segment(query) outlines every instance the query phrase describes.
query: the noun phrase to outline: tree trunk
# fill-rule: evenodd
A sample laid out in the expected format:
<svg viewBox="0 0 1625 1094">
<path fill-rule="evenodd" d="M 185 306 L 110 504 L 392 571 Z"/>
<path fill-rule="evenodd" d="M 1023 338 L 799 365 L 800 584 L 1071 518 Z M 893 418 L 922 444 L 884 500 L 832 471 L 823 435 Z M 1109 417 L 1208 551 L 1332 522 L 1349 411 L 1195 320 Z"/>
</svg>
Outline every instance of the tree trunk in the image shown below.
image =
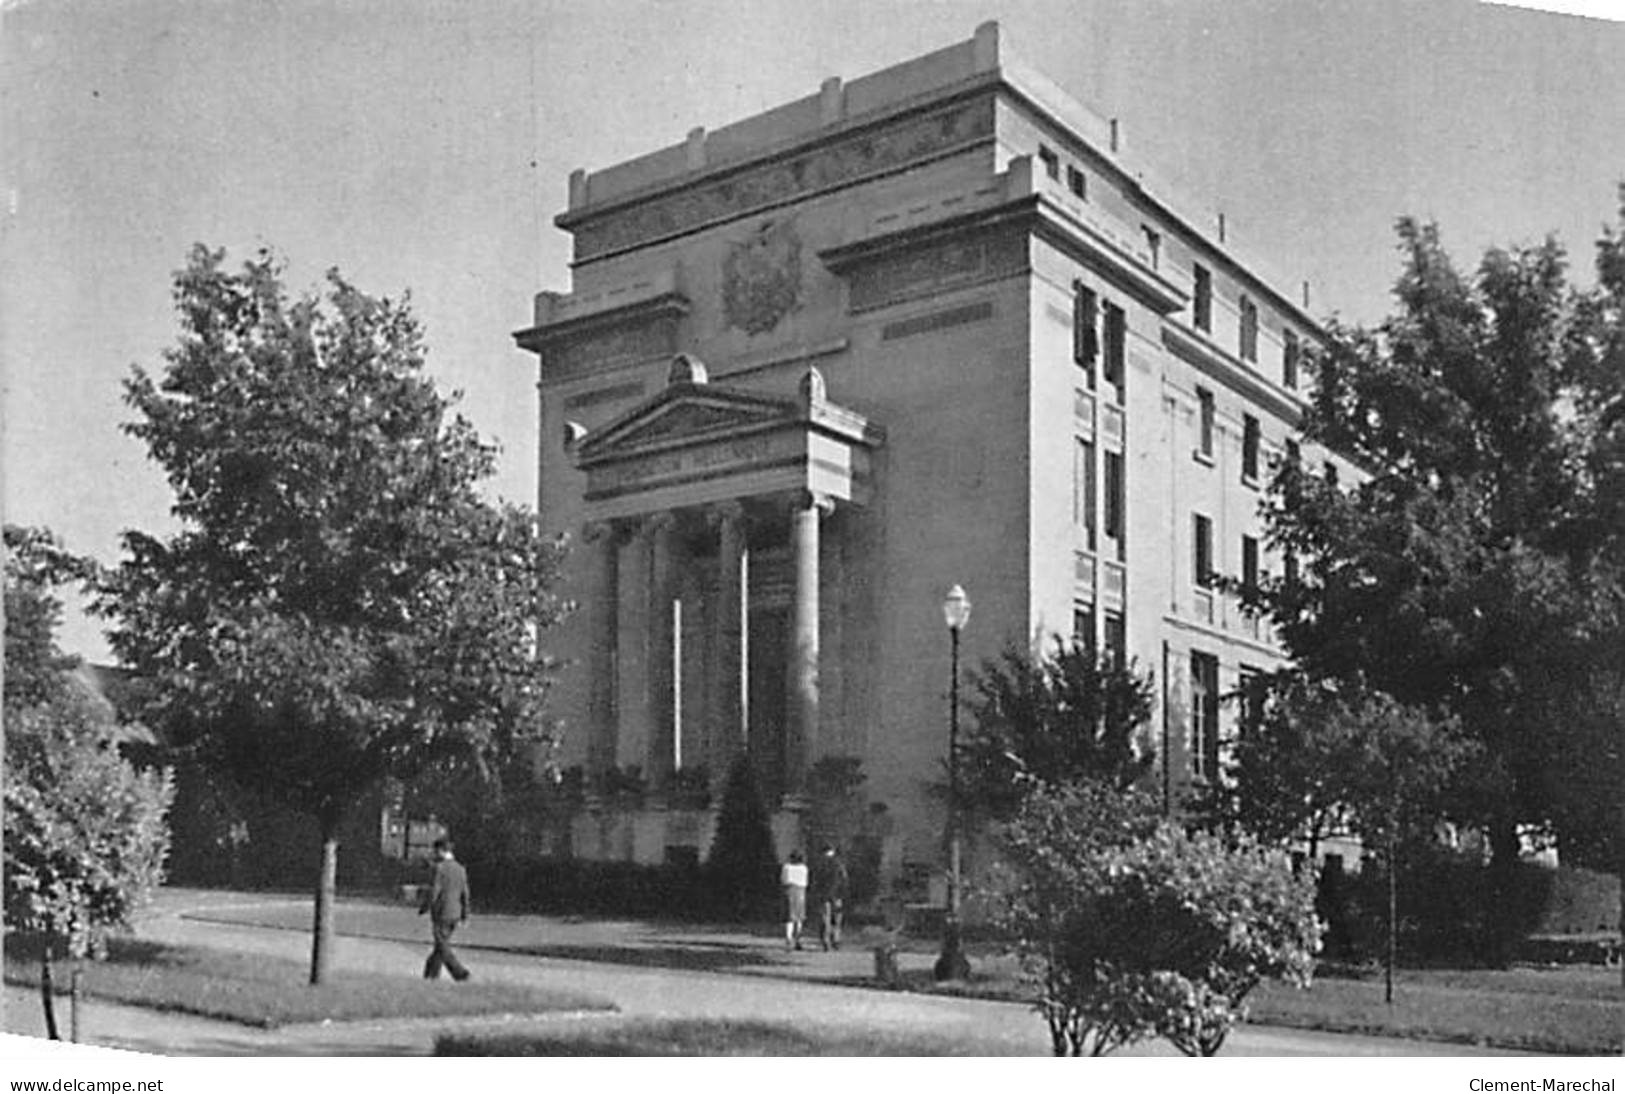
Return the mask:
<svg viewBox="0 0 1625 1094">
<path fill-rule="evenodd" d="M 1618 868 L 1619 890 L 1619 927 L 1621 935 L 1620 966 L 1621 972 L 1621 987 L 1625 990 L 1625 807 L 1616 807 L 1617 811 L 1616 851 Z"/>
<path fill-rule="evenodd" d="M 80 1043 L 80 1024 L 82 989 L 82 960 L 75 958 L 72 965 L 70 976 L 70 1043 Z"/>
<path fill-rule="evenodd" d="M 1387 886 L 1388 909 L 1385 972 L 1385 1004 L 1393 1004 L 1393 984 L 1397 950 L 1397 840 L 1391 824 L 1388 841 Z"/>
<path fill-rule="evenodd" d="M 1491 845 L 1490 888 L 1495 907 L 1501 910 L 1499 916 L 1491 920 L 1486 957 L 1495 965 L 1504 967 L 1510 964 L 1519 926 L 1513 919 L 1517 905 L 1515 889 L 1521 846 L 1515 821 L 1510 816 L 1494 818 L 1488 830 Z"/>
<path fill-rule="evenodd" d="M 322 850 L 320 871 L 315 894 L 312 952 L 309 983 L 314 986 L 325 982 L 329 970 L 334 929 L 334 905 L 336 898 L 336 873 L 338 849 L 338 817 L 328 814 L 318 817 Z"/>
<path fill-rule="evenodd" d="M 41 981 L 41 997 L 47 1036 L 51 1041 L 60 1040 L 54 1008 L 54 983 L 53 966 L 50 942 L 47 940 L 42 956 Z"/>
</svg>

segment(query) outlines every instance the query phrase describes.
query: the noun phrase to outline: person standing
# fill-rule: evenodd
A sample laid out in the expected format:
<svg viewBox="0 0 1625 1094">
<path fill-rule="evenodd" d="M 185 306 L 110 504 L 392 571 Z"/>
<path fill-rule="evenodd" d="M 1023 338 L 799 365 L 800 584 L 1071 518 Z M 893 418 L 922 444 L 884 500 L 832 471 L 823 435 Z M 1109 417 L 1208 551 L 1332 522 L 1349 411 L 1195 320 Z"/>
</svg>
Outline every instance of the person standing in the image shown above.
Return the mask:
<svg viewBox="0 0 1625 1094">
<path fill-rule="evenodd" d="M 469 889 L 465 867 L 456 861 L 450 841 L 442 837 L 434 842 L 435 861 L 430 885 L 420 904 L 419 914 L 430 914 L 434 946 L 425 963 L 423 975 L 425 979 L 437 979 L 443 966 L 458 983 L 467 980 L 471 974 L 461 963 L 452 946 L 452 936 L 456 928 L 468 919 L 469 911 Z"/>
<path fill-rule="evenodd" d="M 820 938 L 824 951 L 838 950 L 844 919 L 844 907 L 849 885 L 849 872 L 837 848 L 832 845 L 825 845 L 814 868 L 812 889 L 820 923 Z"/>
<path fill-rule="evenodd" d="M 784 894 L 786 907 L 785 936 L 787 949 L 801 950 L 803 929 L 806 911 L 806 897 L 809 878 L 807 867 L 800 850 L 790 852 L 788 861 L 782 866 L 780 880 Z"/>
</svg>

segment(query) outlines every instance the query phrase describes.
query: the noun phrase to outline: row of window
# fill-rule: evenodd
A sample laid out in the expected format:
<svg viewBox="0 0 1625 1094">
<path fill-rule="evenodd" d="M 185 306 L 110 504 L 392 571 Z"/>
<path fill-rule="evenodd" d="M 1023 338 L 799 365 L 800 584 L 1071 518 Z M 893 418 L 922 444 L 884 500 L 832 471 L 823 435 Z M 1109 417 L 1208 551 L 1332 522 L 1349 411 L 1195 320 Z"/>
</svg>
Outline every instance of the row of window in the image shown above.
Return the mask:
<svg viewBox="0 0 1625 1094">
<path fill-rule="evenodd" d="M 1193 558 L 1192 573 L 1196 586 L 1205 589 L 1211 589 L 1217 584 L 1217 574 L 1214 563 L 1213 527 L 1211 518 L 1201 513 L 1193 513 Z M 1260 542 L 1256 537 L 1244 534 L 1241 538 L 1242 584 L 1246 589 L 1258 588 L 1260 574 L 1259 561 Z"/>
<path fill-rule="evenodd" d="M 1084 370 L 1088 388 L 1094 391 L 1096 384 L 1096 364 L 1099 360 L 1102 380 L 1114 388 L 1116 400 L 1120 405 L 1124 398 L 1127 341 L 1126 314 L 1122 308 L 1108 301 L 1101 301 L 1095 292 L 1081 282 L 1075 282 L 1073 306 L 1073 355 L 1075 363 Z"/>
<path fill-rule="evenodd" d="M 1220 708 L 1224 698 L 1219 689 L 1219 662 L 1215 655 L 1193 650 L 1190 661 L 1191 709 L 1191 765 L 1193 775 L 1200 779 L 1217 779 L 1221 770 Z M 1240 704 L 1239 719 L 1241 731 L 1245 735 L 1258 725 L 1262 719 L 1265 676 L 1260 669 L 1244 665 L 1240 669 L 1236 697 Z"/>
<path fill-rule="evenodd" d="M 1193 321 L 1196 328 L 1212 335 L 1214 290 L 1211 270 L 1200 264 L 1193 264 Z M 1259 312 L 1257 304 L 1250 296 L 1243 294 L 1239 298 L 1238 355 L 1243 361 L 1256 364 L 1258 360 Z M 1281 384 L 1291 390 L 1297 390 L 1301 359 L 1301 341 L 1296 332 L 1289 328 L 1282 328 Z"/>
<path fill-rule="evenodd" d="M 1212 390 L 1199 387 L 1197 391 L 1199 412 L 1198 444 L 1193 454 L 1200 461 L 1211 463 L 1214 457 L 1216 426 L 1216 404 Z M 1250 414 L 1243 414 L 1243 432 L 1241 478 L 1244 484 L 1257 486 L 1261 470 L 1261 427 L 1259 419 Z"/>
<path fill-rule="evenodd" d="M 1101 635 L 1104 650 L 1108 655 L 1112 664 L 1120 668 L 1126 664 L 1126 624 L 1124 615 L 1121 611 L 1109 610 L 1103 613 L 1103 631 Z M 1092 651 L 1096 649 L 1096 611 L 1092 604 L 1079 604 L 1074 607 L 1072 639 Z"/>
<path fill-rule="evenodd" d="M 1097 551 L 1097 531 L 1116 544 L 1116 554 L 1121 560 L 1124 551 L 1126 498 L 1125 465 L 1122 453 L 1108 450 L 1103 455 L 1103 507 L 1097 499 L 1096 474 L 1096 445 L 1092 439 L 1076 438 L 1073 483 L 1074 524 L 1084 529 L 1088 550 Z"/>
</svg>

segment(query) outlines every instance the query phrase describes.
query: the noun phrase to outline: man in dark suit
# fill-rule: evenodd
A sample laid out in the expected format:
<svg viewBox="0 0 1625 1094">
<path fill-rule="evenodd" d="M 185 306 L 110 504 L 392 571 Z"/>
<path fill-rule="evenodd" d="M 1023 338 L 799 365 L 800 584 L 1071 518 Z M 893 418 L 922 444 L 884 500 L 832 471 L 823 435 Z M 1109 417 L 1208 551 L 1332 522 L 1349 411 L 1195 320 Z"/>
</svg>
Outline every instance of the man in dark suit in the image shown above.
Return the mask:
<svg viewBox="0 0 1625 1094">
<path fill-rule="evenodd" d="M 465 868 L 455 860 L 449 839 L 441 838 L 434 842 L 435 861 L 431 883 L 420 904 L 419 915 L 428 913 L 431 917 L 434 946 L 426 961 L 423 974 L 426 979 L 437 979 L 443 966 L 458 983 L 468 979 L 470 974 L 457 957 L 450 940 L 456 927 L 469 917 L 469 890 Z"/>
</svg>

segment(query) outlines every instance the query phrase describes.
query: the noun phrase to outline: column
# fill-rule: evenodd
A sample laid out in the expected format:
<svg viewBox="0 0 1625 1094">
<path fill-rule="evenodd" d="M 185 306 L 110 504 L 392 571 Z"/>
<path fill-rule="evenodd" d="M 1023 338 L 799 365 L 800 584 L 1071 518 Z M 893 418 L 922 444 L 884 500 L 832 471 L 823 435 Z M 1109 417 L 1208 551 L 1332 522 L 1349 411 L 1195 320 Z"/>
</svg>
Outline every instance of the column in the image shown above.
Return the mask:
<svg viewBox="0 0 1625 1094">
<path fill-rule="evenodd" d="M 583 530 L 593 550 L 589 590 L 589 673 L 587 765 L 590 786 L 596 785 L 598 777 L 616 765 L 618 726 L 617 694 L 619 609 L 619 557 L 621 538 L 613 522 L 593 522 Z"/>
<path fill-rule="evenodd" d="M 713 629 L 710 636 L 712 680 L 710 713 L 714 751 L 711 760 L 715 775 L 723 779 L 745 744 L 746 721 L 743 707 L 744 655 L 744 632 L 747 593 L 744 584 L 745 527 L 743 506 L 735 500 L 715 505 L 708 514 L 718 534 L 719 556 L 718 577 L 710 617 Z"/>
<path fill-rule="evenodd" d="M 646 547 L 650 574 L 650 606 L 647 639 L 646 675 L 649 717 L 648 745 L 645 772 L 650 788 L 657 791 L 664 785 L 673 768 L 677 713 L 674 690 L 674 624 L 673 601 L 677 594 L 675 557 L 676 523 L 673 513 L 665 512 L 650 517 L 645 526 Z"/>
<path fill-rule="evenodd" d="M 832 500 L 819 494 L 804 494 L 794 502 L 790 515 L 793 576 L 793 587 L 787 669 L 788 715 L 785 782 L 790 797 L 803 794 L 807 772 L 818 745 L 819 715 L 819 575 L 820 519 L 833 508 Z"/>
</svg>

